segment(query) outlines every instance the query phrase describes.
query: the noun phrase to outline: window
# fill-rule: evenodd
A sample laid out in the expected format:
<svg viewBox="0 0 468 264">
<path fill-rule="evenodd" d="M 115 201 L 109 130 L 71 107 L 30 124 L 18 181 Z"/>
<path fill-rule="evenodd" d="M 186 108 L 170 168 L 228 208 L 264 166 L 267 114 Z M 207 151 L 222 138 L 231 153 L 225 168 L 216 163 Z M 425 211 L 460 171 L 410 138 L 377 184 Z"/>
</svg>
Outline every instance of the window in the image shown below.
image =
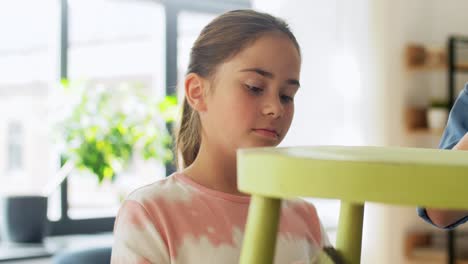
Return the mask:
<svg viewBox="0 0 468 264">
<path fill-rule="evenodd" d="M 15 171 L 23 169 L 23 132 L 22 128 L 21 123 L 16 121 L 11 121 L 8 127 L 8 165 L 7 164 L 8 171 Z"/>
<path fill-rule="evenodd" d="M 0 2 L 0 34 L 1 38 L 0 55 L 0 145 L 0 193 L 19 194 L 27 194 L 38 193 L 46 185 L 53 170 L 50 160 L 52 156 L 47 118 L 47 99 L 50 91 L 54 86 L 56 74 L 57 63 L 58 9 L 57 1 L 51 0 L 38 1 L 30 0 L 6 0 Z"/>
<path fill-rule="evenodd" d="M 188 67 L 189 62 L 190 50 L 203 27 L 208 24 L 211 20 L 215 18 L 216 14 L 194 12 L 190 11 L 182 11 L 178 16 L 178 42 L 177 40 L 178 58 L 177 66 L 178 76 L 182 77 L 185 75 Z M 184 93 L 182 88 L 179 84 L 179 90 L 178 92 L 179 96 L 183 96 Z"/>
<path fill-rule="evenodd" d="M 68 78 L 71 83 L 78 82 L 84 82 L 87 89 L 95 89 L 99 86 L 105 89 L 113 90 L 123 85 L 136 86 L 143 89 L 148 97 L 161 98 L 165 95 L 165 59 L 164 55 L 165 47 L 165 16 L 164 7 L 158 3 L 143 1 L 95 1 L 71 0 L 69 4 L 69 25 Z M 68 179 L 68 214 L 71 219 L 79 219 L 97 217 L 115 216 L 120 205 L 120 201 L 136 188 L 161 178 L 165 177 L 165 169 L 163 165 L 152 162 L 145 162 L 137 156 L 128 169 L 117 177 L 117 182 L 104 181 L 102 185 L 98 184 L 97 177 L 88 173 L 73 172 Z"/>
</svg>

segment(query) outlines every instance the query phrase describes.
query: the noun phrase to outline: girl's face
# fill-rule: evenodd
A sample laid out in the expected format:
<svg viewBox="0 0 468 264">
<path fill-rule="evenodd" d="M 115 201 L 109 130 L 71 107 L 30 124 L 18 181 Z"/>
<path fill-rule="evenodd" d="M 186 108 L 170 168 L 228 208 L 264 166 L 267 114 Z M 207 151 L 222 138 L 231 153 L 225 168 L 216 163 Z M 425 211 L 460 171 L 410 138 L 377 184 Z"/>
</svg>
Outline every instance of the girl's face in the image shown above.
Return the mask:
<svg viewBox="0 0 468 264">
<path fill-rule="evenodd" d="M 285 35 L 278 33 L 271 33 L 263 36 L 229 60 L 219 65 L 213 79 L 211 90 L 207 94 L 205 101 L 206 105 L 206 111 L 200 112 L 203 130 L 203 137 L 204 143 L 222 148 L 221 150 L 227 154 L 233 154 L 239 148 L 270 146 L 277 146 L 285 136 L 290 126 L 294 113 L 294 97 L 299 87 L 300 64 L 301 60 L 298 51 L 292 42 Z"/>
</svg>

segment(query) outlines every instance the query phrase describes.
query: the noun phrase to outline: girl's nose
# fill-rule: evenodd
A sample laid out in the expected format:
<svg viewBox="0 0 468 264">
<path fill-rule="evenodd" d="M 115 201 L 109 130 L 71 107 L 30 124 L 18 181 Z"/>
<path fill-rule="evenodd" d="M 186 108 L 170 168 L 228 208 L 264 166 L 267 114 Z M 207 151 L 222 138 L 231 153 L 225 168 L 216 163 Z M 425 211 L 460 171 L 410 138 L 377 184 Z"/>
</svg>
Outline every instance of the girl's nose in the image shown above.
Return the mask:
<svg viewBox="0 0 468 264">
<path fill-rule="evenodd" d="M 262 112 L 264 115 L 272 117 L 274 119 L 276 119 L 282 116 L 284 111 L 284 107 L 280 100 L 281 99 L 277 96 L 273 97 L 275 98 L 270 98 L 266 100 L 264 106 L 262 110 Z"/>
</svg>

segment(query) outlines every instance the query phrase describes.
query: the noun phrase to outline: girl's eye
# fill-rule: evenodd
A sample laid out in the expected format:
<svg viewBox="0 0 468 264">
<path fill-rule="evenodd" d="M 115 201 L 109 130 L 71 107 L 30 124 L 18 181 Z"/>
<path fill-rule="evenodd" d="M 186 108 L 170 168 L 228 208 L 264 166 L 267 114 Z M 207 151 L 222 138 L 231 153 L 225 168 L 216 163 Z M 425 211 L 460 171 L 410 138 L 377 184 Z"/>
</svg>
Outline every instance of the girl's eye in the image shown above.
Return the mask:
<svg viewBox="0 0 468 264">
<path fill-rule="evenodd" d="M 282 102 L 284 103 L 288 103 L 293 102 L 293 97 L 285 95 L 281 95 L 281 97 L 280 97 Z"/>
<path fill-rule="evenodd" d="M 263 92 L 263 89 L 255 86 L 251 86 L 246 84 L 247 85 L 245 85 L 248 90 L 252 93 L 255 94 L 259 94 Z"/>
</svg>

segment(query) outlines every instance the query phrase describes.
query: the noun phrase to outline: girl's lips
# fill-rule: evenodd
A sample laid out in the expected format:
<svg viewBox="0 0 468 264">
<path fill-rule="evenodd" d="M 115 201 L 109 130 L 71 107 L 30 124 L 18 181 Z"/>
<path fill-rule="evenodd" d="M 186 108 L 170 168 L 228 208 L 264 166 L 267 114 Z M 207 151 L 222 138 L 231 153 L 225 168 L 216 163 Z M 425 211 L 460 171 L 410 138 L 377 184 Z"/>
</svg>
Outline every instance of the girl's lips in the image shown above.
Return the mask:
<svg viewBox="0 0 468 264">
<path fill-rule="evenodd" d="M 265 129 L 253 129 L 253 131 L 260 135 L 270 138 L 277 139 L 279 136 L 277 132 L 273 130 Z"/>
</svg>

